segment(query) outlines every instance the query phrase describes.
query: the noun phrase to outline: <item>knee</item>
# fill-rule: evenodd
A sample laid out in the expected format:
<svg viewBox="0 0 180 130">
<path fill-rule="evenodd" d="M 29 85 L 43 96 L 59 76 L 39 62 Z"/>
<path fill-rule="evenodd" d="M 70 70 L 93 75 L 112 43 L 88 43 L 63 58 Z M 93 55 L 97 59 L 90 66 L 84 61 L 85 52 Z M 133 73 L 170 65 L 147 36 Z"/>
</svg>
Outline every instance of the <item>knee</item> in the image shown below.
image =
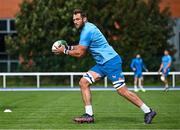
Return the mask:
<svg viewBox="0 0 180 130">
<path fill-rule="evenodd" d="M 134 83 L 137 83 L 137 80 L 139 79 L 135 78 L 134 81 Z"/>
<path fill-rule="evenodd" d="M 137 84 L 137 80 L 134 80 L 134 84 Z"/>
<path fill-rule="evenodd" d="M 163 81 L 164 83 L 165 79 L 165 76 L 163 74 L 160 78 L 162 82 Z"/>
<path fill-rule="evenodd" d="M 86 79 L 82 78 L 81 78 L 79 82 L 80 87 L 83 88 L 90 86 L 89 85 L 89 83 Z"/>
</svg>

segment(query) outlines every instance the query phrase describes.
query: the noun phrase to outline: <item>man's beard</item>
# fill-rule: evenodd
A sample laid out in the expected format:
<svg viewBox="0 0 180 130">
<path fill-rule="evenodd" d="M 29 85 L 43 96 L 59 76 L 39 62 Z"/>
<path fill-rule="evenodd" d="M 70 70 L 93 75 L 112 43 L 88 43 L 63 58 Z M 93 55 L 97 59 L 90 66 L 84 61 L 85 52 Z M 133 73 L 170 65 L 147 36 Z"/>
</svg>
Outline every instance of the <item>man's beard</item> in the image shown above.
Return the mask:
<svg viewBox="0 0 180 130">
<path fill-rule="evenodd" d="M 80 31 L 81 31 L 85 24 L 85 22 L 83 22 L 81 26 L 78 28 L 76 28 Z"/>
</svg>

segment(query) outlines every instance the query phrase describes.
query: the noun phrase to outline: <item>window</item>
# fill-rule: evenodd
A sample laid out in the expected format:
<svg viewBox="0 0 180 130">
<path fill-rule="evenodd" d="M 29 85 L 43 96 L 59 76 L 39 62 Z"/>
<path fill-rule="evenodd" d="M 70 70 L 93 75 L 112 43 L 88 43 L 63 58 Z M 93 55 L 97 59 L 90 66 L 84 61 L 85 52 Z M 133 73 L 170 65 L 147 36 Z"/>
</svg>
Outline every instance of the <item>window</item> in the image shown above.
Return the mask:
<svg viewBox="0 0 180 130">
<path fill-rule="evenodd" d="M 10 20 L 10 31 L 15 31 L 15 20 Z"/>
<path fill-rule="evenodd" d="M 15 22 L 15 20 L 13 19 L 0 19 L 0 33 L 16 33 Z"/>
<path fill-rule="evenodd" d="M 178 57 L 179 55 L 179 61 L 180 59 L 180 31 L 179 33 L 179 37 L 178 42 L 179 40 L 179 45 L 177 46 L 179 46 L 178 50 L 179 54 Z"/>
<path fill-rule="evenodd" d="M 5 47 L 4 38 L 6 34 L 0 34 L 0 52 L 5 52 Z"/>
<path fill-rule="evenodd" d="M 15 29 L 15 20 L 13 19 L 0 19 L 0 52 L 5 52 L 6 50 L 5 43 L 4 39 L 5 41 L 5 36 L 10 35 L 14 36 L 15 34 L 16 36 L 17 32 Z"/>
<path fill-rule="evenodd" d="M 7 20 L 0 20 L 0 31 L 7 31 Z"/>
</svg>

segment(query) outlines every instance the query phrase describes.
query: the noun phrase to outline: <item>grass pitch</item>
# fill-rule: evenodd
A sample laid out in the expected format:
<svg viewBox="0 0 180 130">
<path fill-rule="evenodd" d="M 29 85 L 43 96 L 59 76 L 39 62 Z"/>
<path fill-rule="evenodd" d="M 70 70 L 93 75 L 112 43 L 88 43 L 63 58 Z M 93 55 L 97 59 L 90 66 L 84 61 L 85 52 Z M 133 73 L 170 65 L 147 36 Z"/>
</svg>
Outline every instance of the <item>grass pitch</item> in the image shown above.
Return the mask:
<svg viewBox="0 0 180 130">
<path fill-rule="evenodd" d="M 81 99 L 81 93 L 78 91 L 28 91 L 20 91 L 18 92 L 0 92 L 0 129 L 180 129 L 180 91 L 171 91 L 167 92 L 159 91 L 148 91 L 144 93 L 141 92 L 137 93 L 145 102 L 147 104 L 156 110 L 158 114 L 150 125 L 145 125 L 143 121 L 144 115 L 142 111 L 130 103 L 120 96 L 114 91 L 92 91 L 93 99 L 93 105 L 95 116 L 95 123 L 91 124 L 77 124 L 72 121 L 73 117 L 83 114 L 84 108 Z M 2 112 L 7 108 L 12 109 L 12 113 L 6 113 Z"/>
</svg>

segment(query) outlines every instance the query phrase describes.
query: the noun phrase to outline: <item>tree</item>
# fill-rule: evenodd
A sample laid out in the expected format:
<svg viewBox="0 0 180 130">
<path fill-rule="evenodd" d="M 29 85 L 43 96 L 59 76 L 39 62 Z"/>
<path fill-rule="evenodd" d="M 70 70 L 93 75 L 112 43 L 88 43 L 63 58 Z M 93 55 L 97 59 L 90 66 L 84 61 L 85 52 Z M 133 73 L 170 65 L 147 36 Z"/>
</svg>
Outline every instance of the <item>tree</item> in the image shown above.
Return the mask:
<svg viewBox="0 0 180 130">
<path fill-rule="evenodd" d="M 164 49 L 170 48 L 172 52 L 174 52 L 172 44 L 168 44 L 168 39 L 173 36 L 173 31 L 172 27 L 174 23 L 170 16 L 168 7 L 161 11 L 159 7 L 160 1 L 158 0 L 148 0 L 144 1 L 138 0 L 140 1 L 130 0 L 131 1 L 123 0 L 113 0 L 113 2 L 108 4 L 107 8 L 102 9 L 98 12 L 103 20 L 101 21 L 103 30 L 108 38 L 110 42 L 116 49 L 118 53 L 122 56 L 124 63 L 124 70 L 130 70 L 129 66 L 132 58 L 134 57 L 136 53 L 140 53 L 143 57 L 148 67 L 151 71 L 155 71 L 158 69 Z M 111 4 L 115 2 L 117 4 Z M 109 22 L 102 22 L 107 21 Z M 153 60 L 153 65 L 152 63 Z"/>
<path fill-rule="evenodd" d="M 22 64 L 21 63 L 22 70 L 27 71 L 87 71 L 87 69 L 94 64 L 94 62 L 89 54 L 82 60 L 71 57 L 54 55 L 51 51 L 51 47 L 53 42 L 59 39 L 64 39 L 71 45 L 78 43 L 79 33 L 73 26 L 72 20 L 72 13 L 75 8 L 81 8 L 87 11 L 89 21 L 95 23 L 103 32 L 108 39 L 110 44 L 115 47 L 117 52 L 121 55 L 124 61 L 124 70 L 129 70 L 130 59 L 138 52 L 144 57 L 146 63 L 151 70 L 157 70 L 157 66 L 159 66 L 159 62 L 163 49 L 167 48 L 171 48 L 167 41 L 172 35 L 172 21 L 170 18 L 169 10 L 167 8 L 160 12 L 159 7 L 159 0 L 109 0 L 93 0 L 89 1 L 79 0 L 68 0 L 64 1 L 56 0 L 34 0 L 30 2 L 27 0 L 22 3 L 20 12 L 16 18 L 16 25 L 18 36 L 14 37 L 9 36 L 6 40 L 8 51 L 11 54 L 20 56 Z"/>
<path fill-rule="evenodd" d="M 71 1 L 47 0 L 35 0 L 31 1 L 27 0 L 21 4 L 21 9 L 19 13 L 16 18 L 16 25 L 18 36 L 14 38 L 9 37 L 7 38 L 8 52 L 11 54 L 15 54 L 20 56 L 21 62 L 21 70 L 28 71 L 70 71 L 68 69 L 69 65 L 69 61 L 75 61 L 78 63 L 74 58 L 68 58 L 64 56 L 58 56 L 54 55 L 51 51 L 51 47 L 54 42 L 59 39 L 65 39 L 70 43 L 75 39 L 74 34 L 76 34 L 75 30 L 71 28 L 72 26 L 71 14 L 73 7 L 70 11 L 72 4 L 75 8 L 76 6 L 81 4 L 79 3 L 84 1 Z M 75 68 L 77 66 L 72 66 Z"/>
</svg>

